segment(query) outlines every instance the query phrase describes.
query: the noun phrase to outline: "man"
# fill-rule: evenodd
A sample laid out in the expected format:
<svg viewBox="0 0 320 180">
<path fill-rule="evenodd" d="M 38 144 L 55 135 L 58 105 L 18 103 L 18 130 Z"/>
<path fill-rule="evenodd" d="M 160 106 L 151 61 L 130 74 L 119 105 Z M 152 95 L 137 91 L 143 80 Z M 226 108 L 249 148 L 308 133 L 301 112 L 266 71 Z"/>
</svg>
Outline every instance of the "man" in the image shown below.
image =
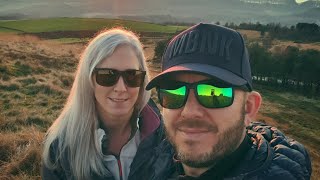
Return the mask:
<svg viewBox="0 0 320 180">
<path fill-rule="evenodd" d="M 239 32 L 217 25 L 200 23 L 182 32 L 170 41 L 164 53 L 162 64 L 162 72 L 147 85 L 146 89 L 157 88 L 159 101 L 163 109 L 164 122 L 169 143 L 165 140 L 155 152 L 157 158 L 150 159 L 152 166 L 147 169 L 152 173 L 146 173 L 146 179 L 270 179 L 310 179 L 311 171 L 311 164 L 308 154 L 303 145 L 285 136 L 275 128 L 259 123 L 252 123 L 260 107 L 261 97 L 259 93 L 252 90 L 252 80 L 249 59 L 243 38 Z"/>
</svg>

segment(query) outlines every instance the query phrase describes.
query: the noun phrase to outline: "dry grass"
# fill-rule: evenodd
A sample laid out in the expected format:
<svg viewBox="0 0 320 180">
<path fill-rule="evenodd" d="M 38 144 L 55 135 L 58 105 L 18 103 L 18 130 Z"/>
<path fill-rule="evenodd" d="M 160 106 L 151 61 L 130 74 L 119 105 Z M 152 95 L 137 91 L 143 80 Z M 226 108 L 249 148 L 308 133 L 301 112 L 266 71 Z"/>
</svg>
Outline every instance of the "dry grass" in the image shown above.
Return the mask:
<svg viewBox="0 0 320 180">
<path fill-rule="evenodd" d="M 40 179 L 40 163 L 42 142 L 45 132 L 52 122 L 58 115 L 63 105 L 73 80 L 73 74 L 77 64 L 77 59 L 80 53 L 82 45 L 73 45 L 65 44 L 62 46 L 55 42 L 43 41 L 35 37 L 29 36 L 5 35 L 0 35 L 0 97 L 1 107 L 0 126 L 0 179 Z"/>
<path fill-rule="evenodd" d="M 267 90 L 263 87 L 259 87 L 258 91 L 263 92 L 263 103 L 259 115 L 257 119 L 268 124 L 276 127 L 286 134 L 288 136 L 304 144 L 309 152 L 311 160 L 313 170 L 311 179 L 319 179 L 320 175 L 320 155 L 319 151 L 320 145 L 320 130 L 319 132 L 320 125 L 319 121 L 320 111 L 319 100 L 313 99 L 309 99 L 303 96 L 295 94 L 287 93 L 283 93 Z"/>
<path fill-rule="evenodd" d="M 54 41 L 44 40 L 31 36 L 20 36 L 9 34 L 0 34 L 0 142 L 0 179 L 40 179 L 40 174 L 39 170 L 40 166 L 41 148 L 45 132 L 52 122 L 59 114 L 67 96 L 71 85 L 79 56 L 84 44 L 63 44 Z M 258 119 L 278 128 L 295 137 L 295 132 L 289 129 L 292 128 L 288 122 L 280 123 L 271 116 L 265 114 L 277 114 L 282 112 L 285 105 L 266 100 L 264 103 L 260 113 Z M 160 65 L 152 62 L 154 53 L 153 51 L 156 40 L 145 39 L 145 52 L 150 70 L 151 78 L 159 73 L 159 69 Z M 313 160 L 313 179 L 320 178 L 320 159 L 318 150 L 313 145 L 306 141 L 305 144 L 309 150 Z M 260 38 L 260 33 L 255 31 L 242 31 L 251 40 L 256 40 Z M 156 100 L 154 89 L 151 96 Z M 311 100 L 305 99 L 299 99 L 306 102 Z M 308 103 L 318 103 L 316 101 Z M 281 96 L 289 96 L 285 94 Z"/>
<path fill-rule="evenodd" d="M 272 53 L 273 52 L 282 52 L 289 46 L 293 46 L 298 48 L 301 50 L 313 49 L 319 51 L 320 51 L 320 44 L 319 42 L 313 43 L 299 43 L 292 41 L 276 40 L 272 40 L 270 49 Z M 260 42 L 261 45 L 262 43 L 261 35 L 259 31 L 249 30 L 239 30 L 239 31 L 245 38 L 251 42 L 253 41 L 256 42 Z M 264 37 L 268 37 L 268 33 L 267 32 L 264 36 Z"/>
<path fill-rule="evenodd" d="M 44 133 L 39 131 L 36 127 L 32 126 L 28 128 L 24 128 L 20 131 L 15 133 L 9 132 L 1 133 L 0 136 L 0 179 L 34 179 L 39 178 L 40 164 L 40 159 L 41 149 Z"/>
<path fill-rule="evenodd" d="M 320 51 L 320 44 L 319 42 L 315 43 L 298 43 L 291 41 L 284 41 L 274 40 L 273 43 L 274 44 L 273 49 L 278 48 L 284 49 L 289 46 L 292 46 L 297 47 L 301 50 L 312 49 L 319 51 Z"/>
<path fill-rule="evenodd" d="M 249 40 L 255 41 L 260 40 L 260 38 L 261 36 L 259 31 L 249 30 L 240 30 L 238 31 L 242 34 L 241 35 L 245 37 Z"/>
</svg>

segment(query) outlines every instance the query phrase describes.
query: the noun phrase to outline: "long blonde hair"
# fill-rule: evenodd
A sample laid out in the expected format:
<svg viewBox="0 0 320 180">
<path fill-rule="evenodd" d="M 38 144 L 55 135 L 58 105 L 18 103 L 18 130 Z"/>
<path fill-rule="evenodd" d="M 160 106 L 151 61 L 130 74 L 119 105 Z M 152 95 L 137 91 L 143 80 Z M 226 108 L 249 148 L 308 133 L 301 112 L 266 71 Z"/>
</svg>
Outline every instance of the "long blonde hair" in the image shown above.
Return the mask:
<svg viewBox="0 0 320 180">
<path fill-rule="evenodd" d="M 90 173 L 94 172 L 99 175 L 105 175 L 107 171 L 102 161 L 102 154 L 98 143 L 96 139 L 95 131 L 99 126 L 98 118 L 95 103 L 92 76 L 94 68 L 103 60 L 112 55 L 115 49 L 121 45 L 128 45 L 134 49 L 139 61 L 141 70 L 147 71 L 143 85 L 140 89 L 139 96 L 135 108 L 139 113 L 147 103 L 150 97 L 150 92 L 145 90 L 145 86 L 149 81 L 149 76 L 142 45 L 139 40 L 137 35 L 130 31 L 119 28 L 114 28 L 107 30 L 101 32 L 89 42 L 81 56 L 72 87 L 66 103 L 61 113 L 48 130 L 44 144 L 43 155 L 43 159 L 46 166 L 52 169 L 56 168 L 56 163 L 66 152 L 72 174 L 77 179 L 90 179 Z M 50 147 L 54 142 L 58 142 L 54 163 L 50 157 Z"/>
</svg>

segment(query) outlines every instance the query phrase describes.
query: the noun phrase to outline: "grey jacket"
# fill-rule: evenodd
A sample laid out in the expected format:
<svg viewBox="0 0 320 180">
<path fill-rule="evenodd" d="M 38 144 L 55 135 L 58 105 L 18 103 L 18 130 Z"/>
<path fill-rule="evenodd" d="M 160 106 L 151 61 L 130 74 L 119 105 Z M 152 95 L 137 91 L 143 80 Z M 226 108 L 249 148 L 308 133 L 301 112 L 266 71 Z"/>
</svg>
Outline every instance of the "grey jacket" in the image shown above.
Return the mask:
<svg viewBox="0 0 320 180">
<path fill-rule="evenodd" d="M 154 102 L 150 100 L 147 106 L 142 110 L 139 123 L 141 140 L 135 156 L 132 163 L 131 163 L 129 176 L 128 178 L 133 180 L 135 179 L 140 180 L 140 178 L 144 172 L 140 171 L 140 167 L 147 163 L 149 161 L 149 157 L 153 156 L 154 149 L 161 143 L 164 138 L 163 121 L 160 112 Z M 75 178 L 70 169 L 70 165 L 68 159 L 69 153 L 65 152 L 61 153 L 61 157 L 58 162 L 58 168 L 53 170 L 49 169 L 43 164 L 41 168 L 41 175 L 42 179 L 47 180 L 74 180 Z M 100 176 L 92 172 L 90 179 L 95 180 L 114 180 L 114 177 L 108 171 L 106 176 Z M 57 148 L 59 139 L 52 143 L 50 150 L 50 155 L 52 160 L 54 160 L 58 154 Z"/>
</svg>

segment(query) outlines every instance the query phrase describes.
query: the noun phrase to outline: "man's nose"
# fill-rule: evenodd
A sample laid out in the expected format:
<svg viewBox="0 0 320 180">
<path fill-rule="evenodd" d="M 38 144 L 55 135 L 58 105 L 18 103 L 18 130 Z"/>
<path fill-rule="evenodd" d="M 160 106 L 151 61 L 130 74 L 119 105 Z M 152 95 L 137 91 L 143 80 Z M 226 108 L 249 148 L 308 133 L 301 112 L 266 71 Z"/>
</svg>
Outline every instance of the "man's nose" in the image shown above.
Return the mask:
<svg viewBox="0 0 320 180">
<path fill-rule="evenodd" d="M 199 103 L 196 97 L 195 98 L 194 90 L 190 90 L 187 99 L 186 103 L 184 107 L 182 107 L 183 109 L 181 113 L 181 115 L 183 118 L 192 119 L 198 119 L 203 117 L 204 113 L 204 107 L 200 104 Z"/>
</svg>

